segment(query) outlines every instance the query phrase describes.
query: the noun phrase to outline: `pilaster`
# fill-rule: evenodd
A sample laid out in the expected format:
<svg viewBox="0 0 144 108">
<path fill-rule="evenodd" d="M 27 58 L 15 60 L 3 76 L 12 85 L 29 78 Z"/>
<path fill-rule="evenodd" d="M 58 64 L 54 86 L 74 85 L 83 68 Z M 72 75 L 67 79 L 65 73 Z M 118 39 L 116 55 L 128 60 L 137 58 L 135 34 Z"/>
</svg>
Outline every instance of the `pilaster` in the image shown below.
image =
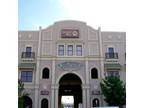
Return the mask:
<svg viewBox="0 0 144 108">
<path fill-rule="evenodd" d="M 38 108 L 39 104 L 38 106 L 39 101 L 38 92 L 38 88 L 35 88 L 35 93 L 34 104 L 34 108 Z"/>
<path fill-rule="evenodd" d="M 101 58 L 100 63 L 100 72 L 101 74 L 100 75 L 101 79 L 105 77 L 104 74 L 104 61 L 103 52 L 102 39 L 101 32 L 101 28 L 99 26 L 98 30 L 99 40 L 99 44 L 100 58 Z M 103 106 L 103 100 L 102 102 L 103 98 L 101 95 L 101 103 Z"/>
</svg>

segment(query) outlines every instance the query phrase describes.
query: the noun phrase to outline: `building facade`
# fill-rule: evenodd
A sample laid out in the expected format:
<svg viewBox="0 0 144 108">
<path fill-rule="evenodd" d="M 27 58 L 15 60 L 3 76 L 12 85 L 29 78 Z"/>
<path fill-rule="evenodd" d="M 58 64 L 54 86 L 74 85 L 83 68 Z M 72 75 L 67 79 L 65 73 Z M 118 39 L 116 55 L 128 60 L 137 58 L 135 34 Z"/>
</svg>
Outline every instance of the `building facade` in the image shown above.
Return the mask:
<svg viewBox="0 0 144 108">
<path fill-rule="evenodd" d="M 103 99 L 103 96 L 101 95 L 100 86 L 101 79 L 107 76 L 115 76 L 120 77 L 121 80 L 126 81 L 126 56 L 126 32 L 107 32 L 103 31 L 99 28 L 95 29 L 87 25 L 86 23 L 78 21 L 59 21 L 48 27 L 44 29 L 40 28 L 36 31 L 18 31 L 18 42 L 19 46 L 18 51 L 18 64 L 19 62 L 18 71 L 19 78 L 23 81 L 25 85 L 25 91 L 31 94 L 25 98 L 25 106 L 29 106 L 31 108 L 61 108 L 61 97 L 67 95 L 74 96 L 74 107 L 77 108 L 81 105 L 85 108 L 89 108 L 99 106 L 105 106 L 106 104 Z"/>
</svg>

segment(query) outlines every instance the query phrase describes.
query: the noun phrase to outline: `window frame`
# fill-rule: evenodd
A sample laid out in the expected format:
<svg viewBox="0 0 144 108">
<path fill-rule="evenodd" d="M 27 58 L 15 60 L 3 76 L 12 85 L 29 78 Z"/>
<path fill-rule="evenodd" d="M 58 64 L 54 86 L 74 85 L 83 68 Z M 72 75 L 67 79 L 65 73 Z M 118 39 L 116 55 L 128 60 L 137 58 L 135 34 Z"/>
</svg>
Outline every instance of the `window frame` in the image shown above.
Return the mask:
<svg viewBox="0 0 144 108">
<path fill-rule="evenodd" d="M 83 51 L 82 45 L 77 45 L 76 46 L 76 56 L 83 56 L 82 55 L 82 49 Z M 80 46 L 81 49 L 79 51 L 78 47 Z M 79 54 L 80 51 L 80 55 Z"/>
<path fill-rule="evenodd" d="M 42 79 L 49 79 L 50 77 L 50 69 L 48 67 L 44 67 L 42 71 Z M 46 69 L 49 71 L 44 71 Z M 46 74 L 46 76 L 43 75 Z M 47 76 L 48 74 L 48 78 Z"/>
<path fill-rule="evenodd" d="M 74 56 L 74 45 L 69 44 L 68 46 L 67 44 L 67 56 Z M 69 49 L 70 48 L 72 49 Z M 70 52 L 71 52 L 71 53 L 70 54 Z"/>
<path fill-rule="evenodd" d="M 32 70 L 28 70 L 27 72 L 27 70 L 23 70 L 22 72 L 21 70 L 21 78 L 22 82 L 29 82 L 27 83 L 33 82 L 33 71 Z M 31 75 L 28 75 L 28 73 L 31 73 Z M 32 78 L 30 80 L 27 78 Z M 23 75 L 24 73 L 25 71 L 25 75 Z"/>
<path fill-rule="evenodd" d="M 65 54 L 65 45 L 61 44 L 58 45 L 58 51 L 57 49 L 58 53 L 58 56 L 64 56 Z M 61 48 L 63 48 L 61 51 L 60 46 L 64 46 Z M 62 50 L 62 55 L 61 53 Z"/>
<path fill-rule="evenodd" d="M 99 78 L 98 69 L 96 67 L 91 68 L 91 79 L 98 79 Z M 93 69 L 95 69 L 96 70 L 96 73 L 95 72 L 92 72 Z M 96 76 L 95 78 L 94 76 Z M 93 75 L 94 74 L 94 76 Z M 95 75 L 96 74 L 96 75 Z"/>
<path fill-rule="evenodd" d="M 120 78 L 120 72 L 118 71 L 107 71 L 107 76 L 110 77 L 116 77 Z"/>
</svg>

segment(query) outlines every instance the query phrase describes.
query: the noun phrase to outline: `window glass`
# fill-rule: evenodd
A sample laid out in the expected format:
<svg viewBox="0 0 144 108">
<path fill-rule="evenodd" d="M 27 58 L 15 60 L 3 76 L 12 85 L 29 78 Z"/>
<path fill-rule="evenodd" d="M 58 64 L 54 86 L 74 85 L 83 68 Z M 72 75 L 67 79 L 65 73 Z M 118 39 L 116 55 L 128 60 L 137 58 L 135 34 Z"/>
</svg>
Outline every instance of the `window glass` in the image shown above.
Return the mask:
<svg viewBox="0 0 144 108">
<path fill-rule="evenodd" d="M 21 74 L 21 80 L 24 82 L 32 82 L 32 71 L 22 71 Z"/>
<path fill-rule="evenodd" d="M 67 52 L 68 56 L 72 56 L 73 54 L 73 45 L 68 45 L 68 47 Z"/>
<path fill-rule="evenodd" d="M 49 77 L 49 69 L 48 68 L 44 68 L 43 70 L 42 77 L 44 79 L 48 79 Z"/>
<path fill-rule="evenodd" d="M 110 47 L 111 48 L 108 48 L 109 53 L 114 53 L 114 48 Z"/>
<path fill-rule="evenodd" d="M 108 53 L 109 51 L 108 55 L 109 53 L 109 58 L 114 58 L 115 57 L 114 52 L 114 48 L 110 47 L 109 49 L 108 47 Z"/>
<path fill-rule="evenodd" d="M 96 68 L 93 68 L 91 71 L 91 78 L 93 79 L 97 79 L 98 77 L 98 72 Z"/>
<path fill-rule="evenodd" d="M 58 48 L 58 54 L 59 56 L 63 56 L 64 54 L 64 45 L 59 45 Z"/>
<path fill-rule="evenodd" d="M 106 75 L 111 76 L 120 77 L 119 72 L 117 71 L 110 71 L 106 73 L 108 74 Z"/>
<path fill-rule="evenodd" d="M 32 52 L 32 47 L 26 47 L 26 52 Z"/>
<path fill-rule="evenodd" d="M 42 99 L 41 104 L 41 108 L 48 108 L 48 100 L 46 99 Z"/>
<path fill-rule="evenodd" d="M 82 46 L 81 45 L 77 45 L 76 48 L 76 55 L 78 56 L 82 56 Z"/>
</svg>

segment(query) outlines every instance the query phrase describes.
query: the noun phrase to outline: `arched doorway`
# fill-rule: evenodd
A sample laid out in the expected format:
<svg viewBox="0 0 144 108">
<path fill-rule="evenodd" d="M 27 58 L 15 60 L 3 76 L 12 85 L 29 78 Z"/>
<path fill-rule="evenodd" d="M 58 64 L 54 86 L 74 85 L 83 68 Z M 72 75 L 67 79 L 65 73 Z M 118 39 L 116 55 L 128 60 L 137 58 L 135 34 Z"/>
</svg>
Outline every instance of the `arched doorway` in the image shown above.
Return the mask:
<svg viewBox="0 0 144 108">
<path fill-rule="evenodd" d="M 95 98 L 93 101 L 93 107 L 99 107 L 99 99 Z"/>
<path fill-rule="evenodd" d="M 32 99 L 30 97 L 26 96 L 24 96 L 24 108 L 32 108 Z"/>
<path fill-rule="evenodd" d="M 62 76 L 59 82 L 59 102 L 58 104 L 59 108 L 61 108 L 62 105 L 61 100 L 62 96 L 73 96 L 74 100 L 73 106 L 75 107 L 73 108 L 78 108 L 79 104 L 82 104 L 82 86 L 81 88 L 82 83 L 81 79 L 76 75 L 72 73 L 67 73 L 69 74 L 64 74 L 66 75 Z"/>
<path fill-rule="evenodd" d="M 48 108 L 48 100 L 44 98 L 43 100 L 42 98 L 41 104 L 41 108 Z"/>
</svg>

